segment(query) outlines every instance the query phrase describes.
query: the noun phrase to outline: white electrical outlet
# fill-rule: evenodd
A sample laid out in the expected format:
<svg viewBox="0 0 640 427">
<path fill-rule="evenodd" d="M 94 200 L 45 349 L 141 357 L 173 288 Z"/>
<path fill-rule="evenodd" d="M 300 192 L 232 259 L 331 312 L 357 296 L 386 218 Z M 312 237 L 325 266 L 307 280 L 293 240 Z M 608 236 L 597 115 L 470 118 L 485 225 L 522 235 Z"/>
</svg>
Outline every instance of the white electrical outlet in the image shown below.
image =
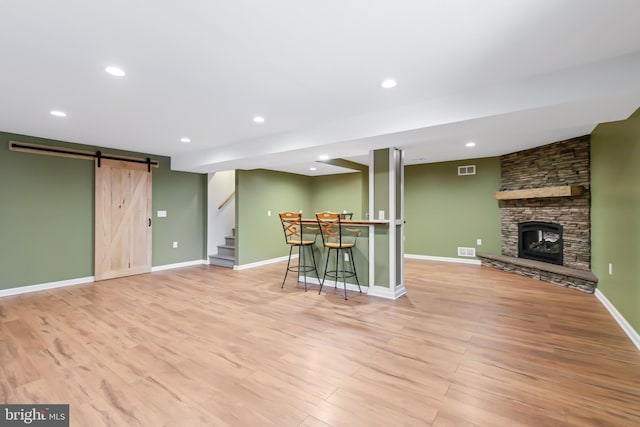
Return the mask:
<svg viewBox="0 0 640 427">
<path fill-rule="evenodd" d="M 349 262 L 349 254 L 345 252 L 344 255 L 344 260 L 345 262 Z"/>
<path fill-rule="evenodd" d="M 158 210 L 157 213 L 157 217 L 167 217 L 167 211 L 165 210 Z"/>
<path fill-rule="evenodd" d="M 481 246 L 482 244 L 482 239 L 477 239 L 477 243 L 476 241 L 477 246 Z"/>
<path fill-rule="evenodd" d="M 609 275 L 612 275 L 613 274 L 613 270 L 612 263 L 609 263 L 608 266 L 608 271 Z"/>
<path fill-rule="evenodd" d="M 267 212 L 267 216 L 270 217 L 271 215 L 271 210 L 268 210 Z"/>
<path fill-rule="evenodd" d="M 383 210 L 379 210 L 378 215 L 378 219 L 380 220 L 384 220 L 385 218 L 385 211 Z"/>
<path fill-rule="evenodd" d="M 173 248 L 177 248 L 178 247 L 178 243 L 179 242 L 175 241 L 173 243 Z"/>
</svg>

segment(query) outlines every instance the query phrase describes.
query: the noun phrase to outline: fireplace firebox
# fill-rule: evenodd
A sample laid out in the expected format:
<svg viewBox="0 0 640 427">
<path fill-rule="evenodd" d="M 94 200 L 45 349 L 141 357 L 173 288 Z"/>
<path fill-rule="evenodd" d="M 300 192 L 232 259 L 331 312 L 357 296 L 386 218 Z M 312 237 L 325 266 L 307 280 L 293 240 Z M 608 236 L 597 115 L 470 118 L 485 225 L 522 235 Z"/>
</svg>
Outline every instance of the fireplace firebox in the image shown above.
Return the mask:
<svg viewBox="0 0 640 427">
<path fill-rule="evenodd" d="M 553 223 L 533 221 L 518 223 L 518 257 L 528 259 L 546 262 L 559 265 L 563 265 L 563 238 L 562 240 L 563 229 L 562 225 Z"/>
</svg>

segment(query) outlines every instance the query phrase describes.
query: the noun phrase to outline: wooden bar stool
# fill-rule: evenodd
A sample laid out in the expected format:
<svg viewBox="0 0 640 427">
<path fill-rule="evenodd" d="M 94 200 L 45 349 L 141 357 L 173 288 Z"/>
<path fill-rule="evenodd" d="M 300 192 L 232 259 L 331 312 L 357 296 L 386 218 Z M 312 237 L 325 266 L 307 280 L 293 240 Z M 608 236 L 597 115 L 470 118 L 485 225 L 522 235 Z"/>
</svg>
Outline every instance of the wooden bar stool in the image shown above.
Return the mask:
<svg viewBox="0 0 640 427">
<path fill-rule="evenodd" d="M 290 247 L 287 267 L 281 288 L 283 288 L 289 271 L 293 271 L 297 272 L 299 277 L 300 273 L 304 274 L 304 279 L 305 293 L 307 289 L 306 273 L 314 271 L 319 280 L 319 275 L 316 264 L 313 249 L 313 245 L 318 235 L 315 232 L 313 239 L 305 239 L 304 234 L 305 229 L 302 223 L 302 214 L 297 212 L 283 212 L 279 214 L 283 228 L 285 237 L 285 241 Z M 291 261 L 292 251 L 294 247 L 298 247 L 299 260 L 297 265 L 291 265 Z M 312 264 L 306 264 L 304 247 L 308 247 L 311 253 Z"/>
<path fill-rule="evenodd" d="M 321 282 L 319 294 L 320 294 L 326 277 L 335 278 L 336 289 L 340 274 L 343 278 L 345 301 L 347 298 L 347 290 L 346 277 L 354 277 L 358 286 L 360 293 L 362 293 L 357 274 L 352 250 L 356 245 L 357 238 L 360 234 L 360 230 L 351 228 L 343 227 L 341 220 L 343 214 L 329 212 L 325 212 L 317 213 L 316 216 L 320 230 L 324 247 L 328 249 L 323 277 Z M 335 270 L 329 270 L 329 261 L 333 249 L 335 252 Z M 349 258 L 349 262 L 345 264 L 345 253 Z M 341 258 L 342 260 L 342 269 L 339 268 Z"/>
</svg>

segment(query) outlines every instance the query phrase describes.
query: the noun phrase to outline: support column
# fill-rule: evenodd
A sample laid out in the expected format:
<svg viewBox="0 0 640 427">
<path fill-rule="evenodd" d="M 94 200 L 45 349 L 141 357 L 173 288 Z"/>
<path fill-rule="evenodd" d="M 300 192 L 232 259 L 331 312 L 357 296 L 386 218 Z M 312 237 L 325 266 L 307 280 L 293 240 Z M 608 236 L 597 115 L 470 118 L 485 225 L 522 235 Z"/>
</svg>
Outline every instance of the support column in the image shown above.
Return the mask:
<svg viewBox="0 0 640 427">
<path fill-rule="evenodd" d="M 404 284 L 404 163 L 402 150 L 393 148 L 370 151 L 369 186 L 369 218 L 373 220 L 383 219 L 388 221 L 388 227 L 378 226 L 370 228 L 370 281 L 369 294 L 392 299 L 396 299 L 405 294 L 406 290 Z"/>
</svg>

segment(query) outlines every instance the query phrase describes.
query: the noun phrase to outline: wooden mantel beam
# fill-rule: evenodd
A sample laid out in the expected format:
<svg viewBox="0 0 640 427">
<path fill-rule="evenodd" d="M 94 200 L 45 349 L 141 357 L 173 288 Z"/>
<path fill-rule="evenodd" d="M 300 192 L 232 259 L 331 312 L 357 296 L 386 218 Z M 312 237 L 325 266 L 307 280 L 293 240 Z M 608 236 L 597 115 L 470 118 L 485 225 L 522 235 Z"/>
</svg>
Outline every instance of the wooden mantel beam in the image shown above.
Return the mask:
<svg viewBox="0 0 640 427">
<path fill-rule="evenodd" d="M 534 198 L 566 197 L 579 196 L 584 193 L 584 186 L 568 185 L 564 185 L 562 186 L 555 186 L 538 188 L 515 190 L 499 191 L 495 192 L 495 200 L 502 200 L 527 199 Z"/>
</svg>

